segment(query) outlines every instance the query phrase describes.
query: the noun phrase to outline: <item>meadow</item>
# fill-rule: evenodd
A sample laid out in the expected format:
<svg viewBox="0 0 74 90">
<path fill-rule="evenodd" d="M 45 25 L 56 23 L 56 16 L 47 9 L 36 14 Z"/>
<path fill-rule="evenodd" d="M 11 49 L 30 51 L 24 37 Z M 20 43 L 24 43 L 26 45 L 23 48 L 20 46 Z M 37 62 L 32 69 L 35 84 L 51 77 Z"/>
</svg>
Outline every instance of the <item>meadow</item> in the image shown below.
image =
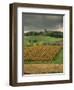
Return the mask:
<svg viewBox="0 0 74 90">
<path fill-rule="evenodd" d="M 40 45 L 44 45 L 51 44 L 55 44 L 56 42 L 63 41 L 63 38 L 58 38 L 47 36 L 37 35 L 39 36 L 24 36 L 24 44 L 27 48 L 29 46 Z"/>
</svg>

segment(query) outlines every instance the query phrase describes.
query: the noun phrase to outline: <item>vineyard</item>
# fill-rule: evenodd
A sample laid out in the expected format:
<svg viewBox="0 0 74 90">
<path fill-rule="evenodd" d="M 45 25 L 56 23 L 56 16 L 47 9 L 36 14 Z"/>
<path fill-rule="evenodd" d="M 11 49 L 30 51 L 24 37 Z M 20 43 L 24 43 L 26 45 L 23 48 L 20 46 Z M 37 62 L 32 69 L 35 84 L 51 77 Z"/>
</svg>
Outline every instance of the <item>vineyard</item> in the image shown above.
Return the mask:
<svg viewBox="0 0 74 90">
<path fill-rule="evenodd" d="M 42 61 L 47 60 L 52 61 L 53 59 L 59 52 L 62 48 L 62 46 L 58 46 L 57 44 L 56 46 L 50 45 L 52 46 L 45 45 L 47 46 L 42 45 L 40 46 L 38 46 L 28 47 L 24 49 L 24 56 L 25 60 L 34 60 L 32 61 L 37 60 L 41 60 Z"/>
</svg>

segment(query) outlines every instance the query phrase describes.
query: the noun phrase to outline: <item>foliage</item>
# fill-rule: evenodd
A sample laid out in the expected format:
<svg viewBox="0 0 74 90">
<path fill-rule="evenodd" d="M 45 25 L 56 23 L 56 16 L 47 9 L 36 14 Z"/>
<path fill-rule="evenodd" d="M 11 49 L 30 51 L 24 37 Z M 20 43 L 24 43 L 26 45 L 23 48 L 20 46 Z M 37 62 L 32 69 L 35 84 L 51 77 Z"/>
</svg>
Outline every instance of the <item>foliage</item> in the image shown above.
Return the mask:
<svg viewBox="0 0 74 90">
<path fill-rule="evenodd" d="M 39 36 L 37 35 L 49 36 L 59 38 L 63 38 L 63 32 L 57 31 L 48 31 L 45 29 L 44 31 L 36 32 L 37 31 L 32 31 L 25 33 L 24 32 L 24 36 Z"/>
</svg>

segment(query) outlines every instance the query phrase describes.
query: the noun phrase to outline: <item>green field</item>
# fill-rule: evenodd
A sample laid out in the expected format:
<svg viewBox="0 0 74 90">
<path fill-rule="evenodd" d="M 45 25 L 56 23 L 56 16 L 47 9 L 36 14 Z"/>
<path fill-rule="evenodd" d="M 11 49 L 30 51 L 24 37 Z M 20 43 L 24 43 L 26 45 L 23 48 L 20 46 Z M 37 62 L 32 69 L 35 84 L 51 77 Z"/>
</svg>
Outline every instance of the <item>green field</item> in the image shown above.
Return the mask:
<svg viewBox="0 0 74 90">
<path fill-rule="evenodd" d="M 59 53 L 53 60 L 51 63 L 56 64 L 63 64 L 63 48 Z"/>
<path fill-rule="evenodd" d="M 48 36 L 44 36 L 41 35 L 37 36 L 24 36 L 24 44 L 27 48 L 27 46 L 40 45 L 50 44 L 55 43 L 58 41 L 63 41 L 63 38 L 57 38 Z"/>
</svg>

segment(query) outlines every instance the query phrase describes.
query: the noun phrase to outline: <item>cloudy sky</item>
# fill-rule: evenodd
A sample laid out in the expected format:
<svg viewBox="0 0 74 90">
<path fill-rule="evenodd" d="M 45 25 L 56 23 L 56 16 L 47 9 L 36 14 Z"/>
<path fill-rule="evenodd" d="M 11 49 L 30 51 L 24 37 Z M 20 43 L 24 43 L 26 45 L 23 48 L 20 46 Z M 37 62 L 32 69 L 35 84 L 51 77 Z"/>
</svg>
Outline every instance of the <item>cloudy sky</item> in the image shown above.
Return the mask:
<svg viewBox="0 0 74 90">
<path fill-rule="evenodd" d="M 52 15 L 54 14 L 50 15 L 52 14 L 47 15 L 45 14 L 46 15 L 38 14 L 27 14 L 23 13 L 22 16 L 22 23 L 24 31 L 24 32 L 31 31 L 41 31 L 45 29 L 47 29 L 49 31 L 57 31 L 55 30 L 59 31 L 63 31 L 63 15 Z"/>
</svg>

